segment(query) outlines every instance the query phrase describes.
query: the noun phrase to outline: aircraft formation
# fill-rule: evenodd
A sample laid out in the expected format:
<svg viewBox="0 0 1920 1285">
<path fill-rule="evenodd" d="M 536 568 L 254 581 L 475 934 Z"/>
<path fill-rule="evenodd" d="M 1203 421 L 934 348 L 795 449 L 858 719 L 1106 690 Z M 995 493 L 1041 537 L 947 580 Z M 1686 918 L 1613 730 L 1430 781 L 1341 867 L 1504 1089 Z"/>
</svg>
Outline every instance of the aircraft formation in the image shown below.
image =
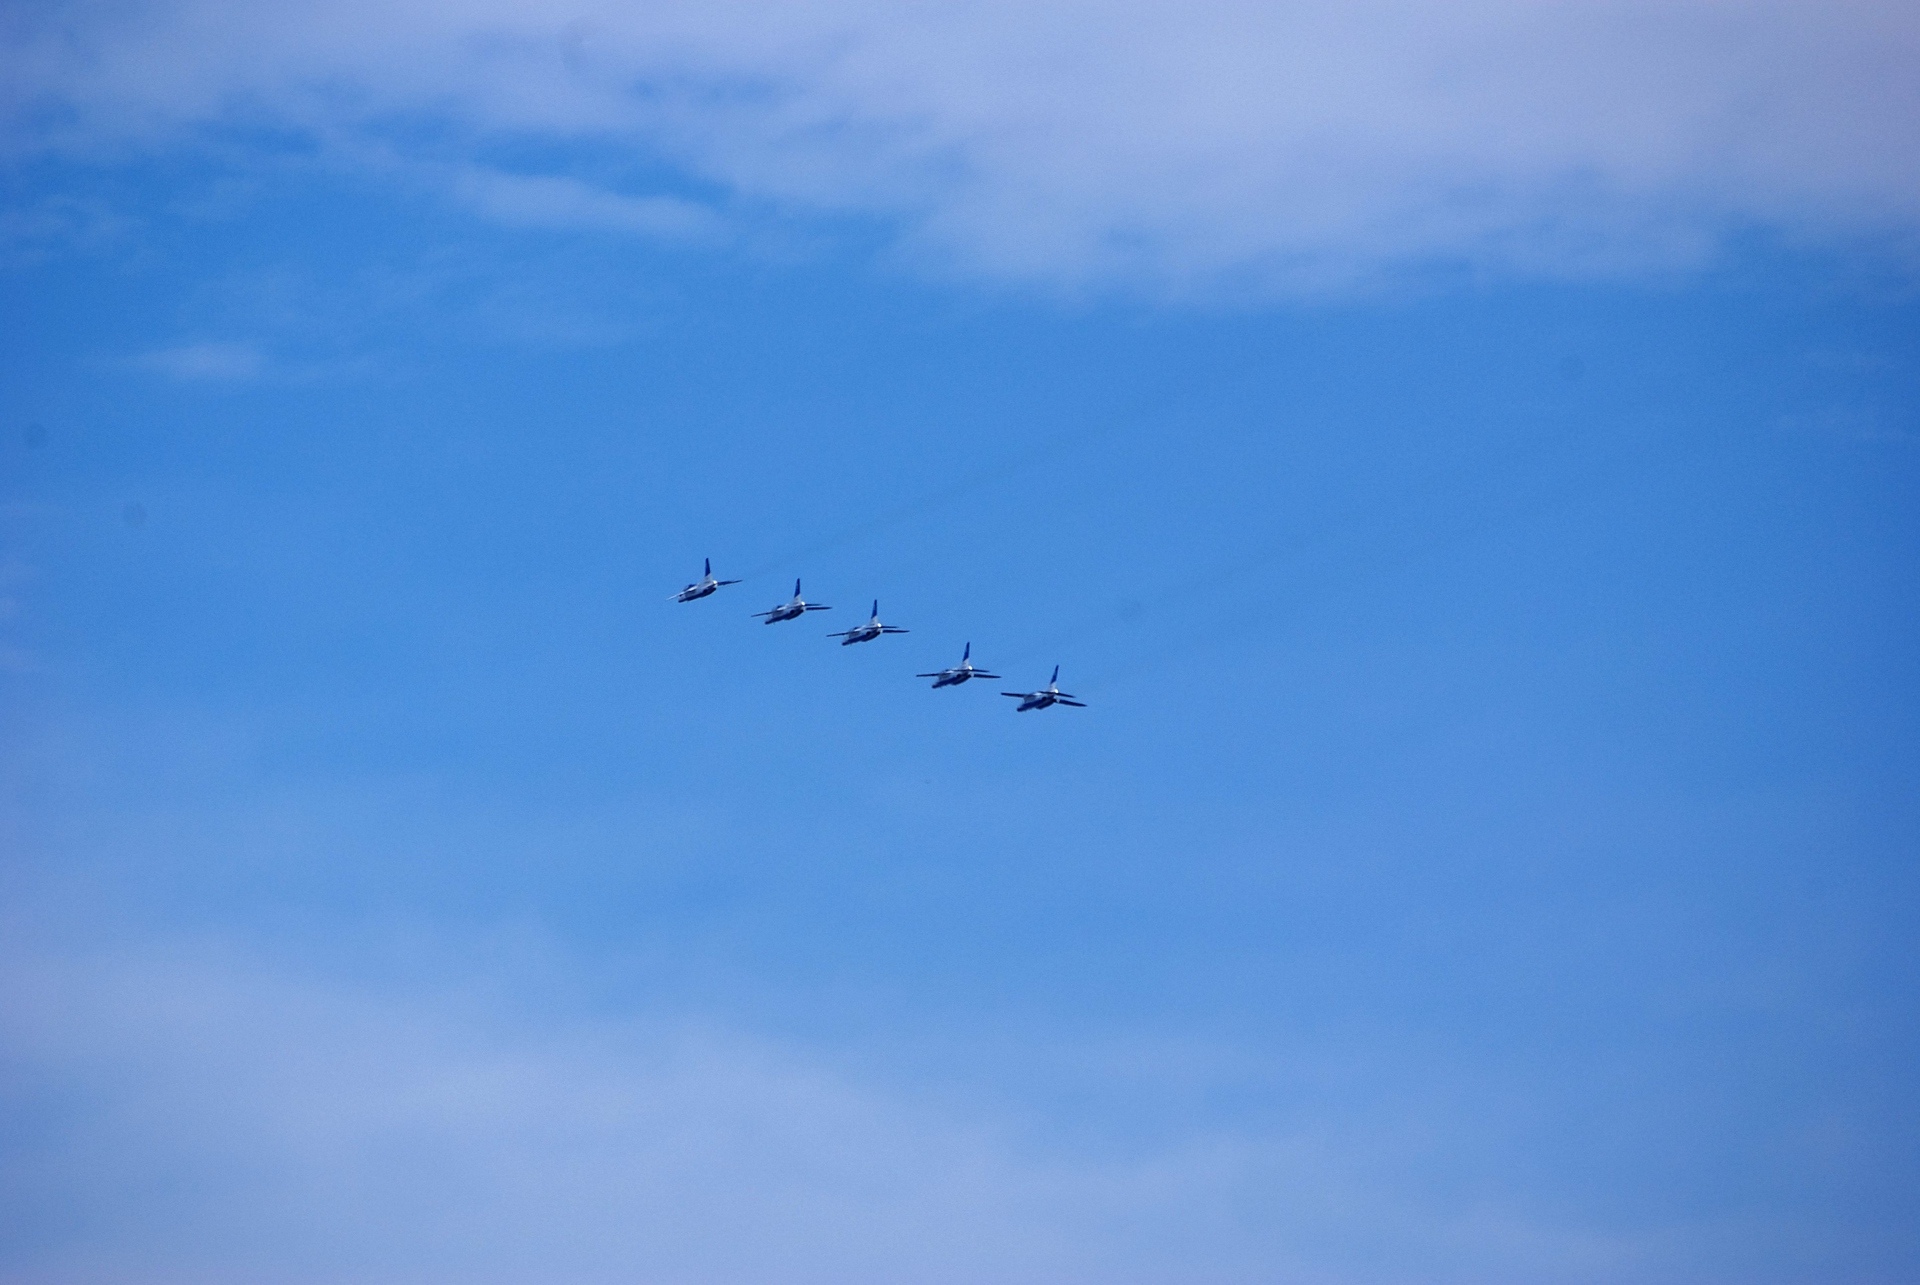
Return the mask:
<svg viewBox="0 0 1920 1285">
<path fill-rule="evenodd" d="M 1055 666 L 1047 687 L 1028 692 L 1004 692 L 1000 695 L 1018 700 L 1016 712 L 1045 709 L 1057 705 L 1085 708 L 1085 704 L 1058 689 L 1059 665 Z M 975 667 L 971 661 L 971 642 L 964 645 L 961 664 L 943 670 L 919 674 L 915 677 L 933 679 L 932 688 L 957 687 L 975 678 L 996 679 L 1000 676 Z M 830 610 L 829 605 L 806 602 L 801 593 L 801 580 L 796 577 L 793 598 L 766 611 L 752 614 L 766 625 L 803 618 L 807 612 Z M 872 641 L 885 635 L 908 633 L 907 629 L 881 623 L 876 598 L 868 622 L 826 636 L 839 639 L 842 646 Z M 741 583 L 740 579 L 715 579 L 710 558 L 704 562 L 703 576 L 671 596 L 671 601 L 684 604 L 711 596 L 721 587 Z"/>
</svg>

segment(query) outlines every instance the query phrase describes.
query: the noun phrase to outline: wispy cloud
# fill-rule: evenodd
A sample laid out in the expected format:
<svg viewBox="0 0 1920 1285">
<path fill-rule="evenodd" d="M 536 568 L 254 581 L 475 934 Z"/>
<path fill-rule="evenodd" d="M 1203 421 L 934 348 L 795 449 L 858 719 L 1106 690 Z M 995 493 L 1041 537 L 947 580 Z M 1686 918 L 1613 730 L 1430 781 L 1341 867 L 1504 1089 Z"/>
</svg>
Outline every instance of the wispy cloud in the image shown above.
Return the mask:
<svg viewBox="0 0 1920 1285">
<path fill-rule="evenodd" d="M 1022 1156 L 994 1124 L 935 1109 L 849 1078 L 802 1051 L 691 1024 L 526 1022 L 471 992 L 405 997 L 279 976 L 217 949 L 11 959 L 0 1036 L 26 1090 L 63 1083 L 89 1106 L 39 1146 L 13 1147 L 11 1191 L 42 1216 L 87 1211 L 85 1240 L 37 1235 L 38 1253 L 17 1248 L 3 1258 L 16 1270 L 183 1273 L 205 1280 L 288 1279 L 673 1280 L 983 1280 L 1074 1278 L 1102 1265 L 1098 1228 L 1147 1207 L 1198 1215 L 1236 1171 L 1235 1148 L 1219 1144 L 1141 1161 L 1089 1165 Z M 128 1207 L 106 1192 L 161 1179 L 169 1194 Z"/>
<path fill-rule="evenodd" d="M 96 249 L 121 241 L 131 230 L 134 222 L 101 201 L 64 195 L 57 195 L 0 211 L 0 264 L 12 265 L 31 264 L 65 248 Z"/>
<path fill-rule="evenodd" d="M 419 777 L 352 783 L 237 777 L 236 765 L 272 758 L 258 729 L 194 708 L 159 717 L 71 712 L 40 729 L 0 724 L 0 832 L 28 839 L 0 849 L 13 895 L 0 918 L 0 1051 L 11 1127 L 0 1138 L 0 1197 L 24 1233 L 0 1239 L 0 1280 L 670 1282 L 1237 1282 L 1280 1279 L 1347 1285 L 1401 1282 L 1807 1281 L 1840 1253 L 1885 1256 L 1885 1239 L 1822 1207 L 1783 1217 L 1778 1197 L 1724 1192 L 1717 1164 L 1676 1179 L 1643 1141 L 1595 1163 L 1582 1145 L 1604 1130 L 1566 1125 L 1621 1106 L 1589 1103 L 1520 1040 L 1472 1048 L 1432 1031 L 1335 1031 L 1295 1022 L 1266 1039 L 1111 1020 L 1042 1028 L 1009 1008 L 940 1009 L 875 1028 L 806 1020 L 810 983 L 757 976 L 746 1001 L 716 974 L 753 966 L 656 917 L 617 944 L 570 939 L 510 909 L 507 921 L 337 899 L 310 890 L 355 866 L 340 887 L 401 888 L 436 866 L 450 885 L 494 882 L 510 850 L 566 882 L 611 851 L 621 867 L 678 861 L 663 833 L 710 824 L 698 803 L 583 814 L 449 804 Z M 1791 1170 L 1804 1156 L 1741 1120 L 1734 1138 Z M 1793 1126 L 1808 1104 L 1768 1100 L 1766 1134 Z M 301 902 L 221 900 L 285 882 Z"/>
<path fill-rule="evenodd" d="M 203 341 L 140 353 L 128 361 L 133 368 L 185 382 L 240 383 L 258 379 L 268 371 L 269 365 L 264 355 L 251 343 L 230 341 Z"/>
<path fill-rule="evenodd" d="M 494 221 L 513 226 L 611 231 L 673 240 L 708 239 L 718 234 L 722 224 L 714 213 L 693 202 L 670 197 L 629 197 L 602 190 L 568 177 L 519 175 L 473 166 L 451 167 L 445 174 L 447 188 L 454 197 Z"/>
<path fill-rule="evenodd" d="M 0 1024 L 15 1111 L 37 1122 L 10 1138 L 5 1193 L 31 1233 L 0 1254 L 10 1277 L 232 1280 L 790 1281 L 1225 1281 L 1282 1275 L 1330 1282 L 1400 1279 L 1392 1262 L 1424 1261 L 1420 1279 L 1535 1280 L 1620 1272 L 1658 1247 L 1643 1237 L 1548 1225 L 1510 1208 L 1425 1206 L 1397 1181 L 1366 1173 L 1388 1138 L 1335 1135 L 1325 1128 L 1190 1136 L 1149 1151 L 1089 1154 L 1040 1145 L 1003 1116 L 850 1073 L 819 1052 L 692 1020 L 537 1017 L 488 987 L 484 967 L 462 987 L 378 986 L 302 975 L 217 942 L 128 945 L 89 951 L 31 949 L 10 933 Z"/>
<path fill-rule="evenodd" d="M 1920 439 L 1912 426 L 1912 415 L 1894 416 L 1875 406 L 1835 406 L 1781 415 L 1776 422 L 1780 430 L 1788 434 L 1831 438 L 1866 443 L 1909 443 Z"/>
<path fill-rule="evenodd" d="M 1768 226 L 1791 236 L 1889 235 L 1910 245 L 1920 221 L 1920 12 L 1905 4 L 1621 0 L 1580 5 L 1480 0 L 1439 8 L 1397 0 L 1268 4 L 1218 0 L 1174 7 L 1121 0 L 903 8 L 861 0 L 774 7 L 729 0 L 637 6 L 580 0 L 558 6 L 470 0 L 427 6 L 163 0 L 140 6 L 50 7 L 17 27 L 4 56 L 17 146 L 68 150 L 175 144 L 206 126 L 263 123 L 370 148 L 413 136 L 393 122 L 432 122 L 433 162 L 455 165 L 455 192 L 484 215 L 511 222 L 687 236 L 710 219 L 675 195 L 620 194 L 558 160 L 579 145 L 620 150 L 732 193 L 755 208 L 890 219 L 907 253 L 960 271 L 1063 284 L 1129 279 L 1179 286 L 1318 289 L 1420 264 L 1451 263 L 1537 274 L 1618 273 L 1699 263 L 1729 230 Z M 509 176 L 473 166 L 498 141 L 550 146 L 548 171 Z"/>
<path fill-rule="evenodd" d="M 322 380 L 363 376 L 374 370 L 374 363 L 365 357 L 341 356 L 319 359 L 289 359 L 269 353 L 262 345 L 253 341 L 209 340 L 159 348 L 135 354 L 118 363 L 121 367 L 183 383 L 219 386 L 241 386 L 265 381 L 302 384 Z"/>
</svg>

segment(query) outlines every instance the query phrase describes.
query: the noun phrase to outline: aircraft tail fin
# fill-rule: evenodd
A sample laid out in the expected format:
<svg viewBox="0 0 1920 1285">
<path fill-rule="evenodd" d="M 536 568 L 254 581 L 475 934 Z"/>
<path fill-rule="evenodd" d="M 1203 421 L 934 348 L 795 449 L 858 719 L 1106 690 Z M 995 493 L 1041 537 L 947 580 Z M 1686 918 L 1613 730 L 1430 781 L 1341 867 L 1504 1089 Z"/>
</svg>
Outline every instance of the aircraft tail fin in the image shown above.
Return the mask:
<svg viewBox="0 0 1920 1285">
<path fill-rule="evenodd" d="M 704 560 L 704 575 L 711 578 L 711 565 L 710 558 Z"/>
</svg>

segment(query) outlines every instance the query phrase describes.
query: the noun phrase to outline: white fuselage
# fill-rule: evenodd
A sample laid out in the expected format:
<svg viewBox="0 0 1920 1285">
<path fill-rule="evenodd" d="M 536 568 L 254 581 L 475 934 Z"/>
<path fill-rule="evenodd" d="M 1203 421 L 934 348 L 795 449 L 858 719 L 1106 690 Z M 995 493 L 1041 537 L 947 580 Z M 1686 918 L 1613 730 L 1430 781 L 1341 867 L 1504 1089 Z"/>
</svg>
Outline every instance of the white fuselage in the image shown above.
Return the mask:
<svg viewBox="0 0 1920 1285">
<path fill-rule="evenodd" d="M 1050 690 L 1030 693 L 1022 699 L 1015 712 L 1024 712 L 1035 709 L 1042 709 L 1052 706 L 1058 699 L 1057 693 Z"/>
<path fill-rule="evenodd" d="M 764 623 L 768 624 L 800 618 L 806 613 L 807 605 L 797 597 L 790 602 L 774 609 L 767 613 Z"/>
<path fill-rule="evenodd" d="M 976 672 L 970 664 L 943 671 L 938 676 L 932 686 L 937 689 L 943 687 L 962 684 L 974 677 Z"/>
<path fill-rule="evenodd" d="M 689 602 L 711 595 L 720 587 L 719 582 L 714 578 L 710 576 L 704 580 L 688 586 L 675 596 L 675 600 L 682 603 Z"/>
<path fill-rule="evenodd" d="M 842 646 L 873 640 L 883 634 L 883 627 L 877 619 L 850 630 L 842 640 Z"/>
</svg>

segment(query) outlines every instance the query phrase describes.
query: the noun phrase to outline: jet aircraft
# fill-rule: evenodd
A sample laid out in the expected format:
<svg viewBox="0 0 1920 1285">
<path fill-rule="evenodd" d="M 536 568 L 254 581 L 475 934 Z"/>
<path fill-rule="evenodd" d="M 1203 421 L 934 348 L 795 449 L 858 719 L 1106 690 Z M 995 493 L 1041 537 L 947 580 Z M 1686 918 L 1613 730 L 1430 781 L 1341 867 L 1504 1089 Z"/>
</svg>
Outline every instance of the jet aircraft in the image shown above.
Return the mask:
<svg viewBox="0 0 1920 1285">
<path fill-rule="evenodd" d="M 717 580 L 712 576 L 710 558 L 704 561 L 704 576 L 702 580 L 690 584 L 670 598 L 673 602 L 686 603 L 711 595 L 721 586 L 741 583 L 737 579 Z"/>
<path fill-rule="evenodd" d="M 992 674 L 972 666 L 970 660 L 970 641 L 963 651 L 963 660 L 961 665 L 933 673 L 918 674 L 917 677 L 930 677 L 936 680 L 932 685 L 934 689 L 962 684 L 972 678 L 999 678 L 999 675 Z"/>
<path fill-rule="evenodd" d="M 753 613 L 755 617 L 764 618 L 763 623 L 768 624 L 800 618 L 806 612 L 832 609 L 828 605 L 806 603 L 801 596 L 801 580 L 796 578 L 794 596 L 789 602 L 779 605 L 767 612 Z"/>
<path fill-rule="evenodd" d="M 827 636 L 841 638 L 843 646 L 872 640 L 884 634 L 901 634 L 909 631 L 903 628 L 883 625 L 878 616 L 878 605 L 876 599 L 873 606 L 873 613 L 869 621 L 850 630 L 833 633 Z"/>
<path fill-rule="evenodd" d="M 1059 668 L 1057 664 L 1048 687 L 1038 691 L 1026 693 L 1012 692 L 1002 692 L 1003 696 L 1012 697 L 1022 701 L 1015 712 L 1024 712 L 1035 709 L 1042 709 L 1058 704 L 1085 708 L 1085 704 L 1072 698 L 1070 694 L 1060 692 L 1057 687 Z"/>
</svg>

